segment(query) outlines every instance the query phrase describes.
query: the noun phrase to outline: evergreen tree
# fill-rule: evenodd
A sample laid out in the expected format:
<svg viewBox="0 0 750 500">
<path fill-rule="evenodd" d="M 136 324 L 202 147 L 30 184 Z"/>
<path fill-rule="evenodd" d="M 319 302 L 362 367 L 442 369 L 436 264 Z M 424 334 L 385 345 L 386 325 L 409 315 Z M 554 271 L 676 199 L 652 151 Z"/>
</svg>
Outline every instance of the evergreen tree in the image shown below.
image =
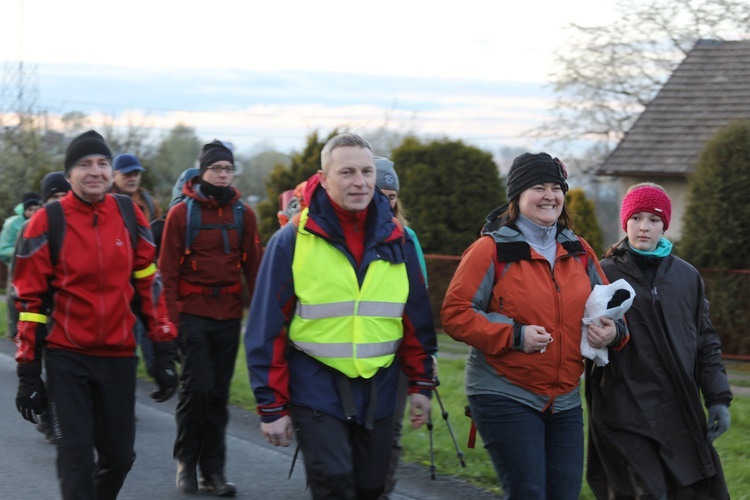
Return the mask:
<svg viewBox="0 0 750 500">
<path fill-rule="evenodd" d="M 279 152 L 269 148 L 250 156 L 247 160 L 241 160 L 236 155 L 235 159 L 239 169 L 234 179 L 233 186 L 239 190 L 246 201 L 248 197 L 254 197 L 255 203 L 266 199 L 267 194 L 266 185 L 266 180 L 275 167 L 279 165 L 288 168 L 291 161 L 290 155 Z"/>
<path fill-rule="evenodd" d="M 722 129 L 706 144 L 689 183 L 689 194 L 686 209 L 681 247 L 684 257 L 697 267 L 725 269 L 747 269 L 750 262 L 750 205 L 747 201 L 747 194 L 750 190 L 750 121 L 734 122 Z"/>
<path fill-rule="evenodd" d="M 279 208 L 279 196 L 285 191 L 293 189 L 300 183 L 306 180 L 321 168 L 321 150 L 328 140 L 342 132 L 336 128 L 323 139 L 320 139 L 317 131 L 312 132 L 307 138 L 305 146 L 302 151 L 293 154 L 288 167 L 282 164 L 277 164 L 266 180 L 267 199 L 259 204 L 257 211 L 258 224 L 261 240 L 265 244 L 272 235 L 279 227 L 277 215 Z"/>
<path fill-rule="evenodd" d="M 720 130 L 711 141 L 706 144 L 690 181 L 690 189 L 682 234 L 681 253 L 692 264 L 699 268 L 719 270 L 703 273 L 711 306 L 711 316 L 714 327 L 721 337 L 723 351 L 738 354 L 750 355 L 750 340 L 746 334 L 750 323 L 746 312 L 750 309 L 750 291 L 747 285 L 747 275 L 728 271 L 734 269 L 748 269 L 750 265 L 750 207 L 745 196 L 750 190 L 750 121 L 735 122 Z"/>
<path fill-rule="evenodd" d="M 601 256 L 603 252 L 603 241 L 602 232 L 596 216 L 594 202 L 586 197 L 584 190 L 580 188 L 571 189 L 566 195 L 565 201 L 573 217 L 573 229 L 576 234 L 587 241 L 592 247 L 598 256 Z"/>
<path fill-rule="evenodd" d="M 478 237 L 486 216 L 491 210 L 506 201 L 506 192 L 491 154 L 462 142 L 445 139 L 424 143 L 414 137 L 408 137 L 401 145 L 394 149 L 392 155 L 401 185 L 399 197 L 409 214 L 410 224 L 418 235 L 424 252 L 459 255 Z"/>
</svg>

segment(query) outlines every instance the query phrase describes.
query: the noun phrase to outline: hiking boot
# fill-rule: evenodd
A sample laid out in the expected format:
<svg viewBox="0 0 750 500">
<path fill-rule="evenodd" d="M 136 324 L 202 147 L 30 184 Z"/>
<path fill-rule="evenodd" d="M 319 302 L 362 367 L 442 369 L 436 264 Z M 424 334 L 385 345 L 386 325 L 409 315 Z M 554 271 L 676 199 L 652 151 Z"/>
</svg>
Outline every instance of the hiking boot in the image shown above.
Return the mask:
<svg viewBox="0 0 750 500">
<path fill-rule="evenodd" d="M 196 493 L 198 489 L 196 466 L 191 466 L 184 462 L 177 460 L 176 487 L 181 491 L 187 493 Z"/>
<path fill-rule="evenodd" d="M 201 490 L 209 492 L 215 496 L 224 497 L 235 496 L 237 490 L 235 485 L 231 482 L 227 482 L 222 474 L 212 474 L 207 478 L 202 476 L 201 483 Z"/>
</svg>

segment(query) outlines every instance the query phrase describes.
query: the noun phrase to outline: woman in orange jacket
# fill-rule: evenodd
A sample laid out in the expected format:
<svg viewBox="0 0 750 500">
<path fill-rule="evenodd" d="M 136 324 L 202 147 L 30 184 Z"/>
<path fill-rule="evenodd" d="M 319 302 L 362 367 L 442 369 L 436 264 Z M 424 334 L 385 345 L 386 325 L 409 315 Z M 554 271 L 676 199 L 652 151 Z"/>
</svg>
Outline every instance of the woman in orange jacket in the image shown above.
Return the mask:
<svg viewBox="0 0 750 500">
<path fill-rule="evenodd" d="M 481 237 L 467 249 L 447 291 L 441 313 L 444 329 L 450 336 L 470 346 L 466 369 L 466 389 L 473 418 L 493 463 L 507 498 L 540 499 L 577 499 L 581 488 L 583 468 L 583 420 L 579 383 L 584 367 L 580 344 L 585 303 L 594 285 L 607 283 L 591 247 L 571 231 L 571 216 L 563 200 L 567 189 L 567 173 L 561 161 L 545 153 L 525 153 L 514 160 L 508 176 L 508 203 L 489 214 Z M 603 326 L 589 325 L 588 343 L 594 348 L 622 346 L 628 339 L 624 323 L 603 318 Z"/>
</svg>

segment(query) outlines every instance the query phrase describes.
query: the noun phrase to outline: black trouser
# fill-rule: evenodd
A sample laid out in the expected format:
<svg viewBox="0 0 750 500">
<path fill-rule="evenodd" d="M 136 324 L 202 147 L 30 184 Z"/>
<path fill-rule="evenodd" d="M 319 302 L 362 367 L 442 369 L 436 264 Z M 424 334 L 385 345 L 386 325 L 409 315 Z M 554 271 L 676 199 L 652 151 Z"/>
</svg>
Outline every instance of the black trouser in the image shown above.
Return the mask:
<svg viewBox="0 0 750 500">
<path fill-rule="evenodd" d="M 90 499 L 103 500 L 116 498 L 134 462 L 136 362 L 136 357 L 107 357 L 83 355 L 63 350 L 47 349 L 45 356 L 50 419 L 57 449 L 57 471 L 63 498 L 81 500 Z M 94 448 L 98 454 L 94 462 Z"/>
<path fill-rule="evenodd" d="M 15 301 L 12 297 L 10 290 L 7 290 L 6 306 L 7 310 L 7 337 L 13 339 L 16 337 L 17 331 L 17 325 L 19 318 L 19 312 L 16 308 Z"/>
<path fill-rule="evenodd" d="M 400 369 L 396 403 L 396 407 L 394 413 L 394 428 L 393 432 L 391 456 L 388 471 L 385 482 L 385 489 L 383 493 L 380 497 L 381 500 L 387 500 L 394 491 L 397 479 L 396 474 L 402 451 L 401 438 L 403 434 L 403 422 L 408 398 L 408 377 Z"/>
<path fill-rule="evenodd" d="M 182 313 L 180 317 L 180 351 L 182 367 L 180 380 L 181 384 L 176 412 L 177 433 L 173 453 L 175 458 L 191 467 L 199 465 L 204 478 L 216 474 L 223 474 L 226 456 L 225 435 L 228 418 L 227 406 L 230 386 L 239 344 L 240 319 L 218 320 Z"/>
<path fill-rule="evenodd" d="M 384 490 L 384 484 L 390 461 L 393 437 L 393 415 L 375 421 L 373 430 L 367 430 L 364 426 L 343 421 L 303 406 L 291 405 L 291 415 L 297 440 L 304 459 L 308 486 L 314 499 L 376 500 Z"/>
</svg>

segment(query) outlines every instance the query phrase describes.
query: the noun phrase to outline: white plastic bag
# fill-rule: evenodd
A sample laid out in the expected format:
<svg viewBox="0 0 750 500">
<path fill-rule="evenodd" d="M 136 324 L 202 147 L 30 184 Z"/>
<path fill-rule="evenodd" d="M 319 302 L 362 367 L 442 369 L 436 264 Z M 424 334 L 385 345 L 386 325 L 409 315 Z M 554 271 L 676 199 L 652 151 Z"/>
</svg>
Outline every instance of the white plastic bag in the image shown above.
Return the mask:
<svg viewBox="0 0 750 500">
<path fill-rule="evenodd" d="M 615 320 L 622 318 L 632 304 L 635 296 L 635 292 L 631 285 L 624 279 L 620 279 L 608 285 L 595 285 L 586 303 L 582 324 L 581 351 L 583 356 L 594 361 L 597 366 L 605 366 L 608 362 L 608 351 L 607 347 L 595 349 L 588 344 L 588 325 L 592 323 L 601 326 L 600 318 L 605 317 Z M 608 309 L 607 305 L 618 290 L 625 290 L 630 296 L 619 305 Z"/>
</svg>

